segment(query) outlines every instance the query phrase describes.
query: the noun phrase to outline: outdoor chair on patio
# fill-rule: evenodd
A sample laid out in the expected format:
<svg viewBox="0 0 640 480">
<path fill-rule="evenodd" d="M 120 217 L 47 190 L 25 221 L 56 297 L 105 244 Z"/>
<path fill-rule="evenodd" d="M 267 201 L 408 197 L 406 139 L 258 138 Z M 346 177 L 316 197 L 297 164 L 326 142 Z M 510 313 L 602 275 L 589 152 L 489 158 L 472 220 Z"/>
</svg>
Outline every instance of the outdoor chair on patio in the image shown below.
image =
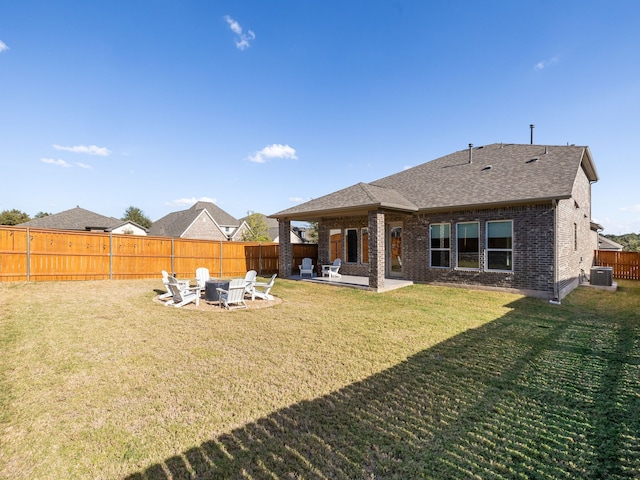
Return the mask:
<svg viewBox="0 0 640 480">
<path fill-rule="evenodd" d="M 244 280 L 245 293 L 252 296 L 253 299 L 253 296 L 254 286 L 256 282 L 257 272 L 254 270 L 249 270 L 246 274 Z"/>
<path fill-rule="evenodd" d="M 255 296 L 264 300 L 273 300 L 274 297 L 269 293 L 275 282 L 277 274 L 273 274 L 269 282 L 255 282 L 253 291 L 251 299 L 255 301 Z"/>
<path fill-rule="evenodd" d="M 171 276 L 168 276 L 168 287 L 172 294 L 172 299 L 164 305 L 168 306 L 172 305 L 177 308 L 181 307 L 194 301 L 196 306 L 199 306 L 199 301 L 201 293 L 201 289 L 199 286 L 193 287 L 187 287 L 180 285 L 177 279 Z"/>
<path fill-rule="evenodd" d="M 169 279 L 168 281 L 169 276 L 168 272 L 164 270 L 161 270 L 162 276 L 163 285 L 164 285 L 167 291 L 168 292 L 159 295 L 158 298 L 162 300 L 164 300 L 172 297 L 173 294 L 169 288 Z"/>
<path fill-rule="evenodd" d="M 225 307 L 229 310 L 239 308 L 247 308 L 247 305 L 244 299 L 245 291 L 245 283 L 244 279 L 231 279 L 228 289 L 216 288 L 219 296 L 220 308 Z"/>
<path fill-rule="evenodd" d="M 313 278 L 313 270 L 314 266 L 311 258 L 303 258 L 302 263 L 299 267 L 300 271 L 300 275 L 301 277 L 305 275 L 305 274 L 309 274 L 311 278 L 312 276 Z"/>
<path fill-rule="evenodd" d="M 210 273 L 207 267 L 200 267 L 196 269 L 196 282 L 199 287 L 204 291 L 205 287 L 206 287 L 206 283 L 210 278 Z"/>
<path fill-rule="evenodd" d="M 336 258 L 333 263 L 334 264 L 328 265 L 322 265 L 322 273 L 323 277 L 328 276 L 330 280 L 332 277 L 339 278 L 342 276 L 338 272 L 341 265 L 341 258 Z"/>
</svg>

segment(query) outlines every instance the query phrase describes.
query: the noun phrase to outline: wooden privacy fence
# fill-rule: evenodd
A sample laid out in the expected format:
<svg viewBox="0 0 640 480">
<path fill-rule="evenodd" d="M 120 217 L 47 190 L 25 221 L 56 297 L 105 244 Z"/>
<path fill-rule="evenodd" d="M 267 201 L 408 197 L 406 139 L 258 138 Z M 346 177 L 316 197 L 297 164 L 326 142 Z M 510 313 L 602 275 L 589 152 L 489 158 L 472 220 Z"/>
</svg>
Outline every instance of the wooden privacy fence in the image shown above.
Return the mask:
<svg viewBox="0 0 640 480">
<path fill-rule="evenodd" d="M 607 251 L 601 250 L 596 250 L 594 265 L 608 267 L 612 267 L 612 274 L 614 278 L 623 279 L 640 280 L 640 253 L 636 252 Z"/>
<path fill-rule="evenodd" d="M 107 233 L 36 229 L 16 227 L 0 227 L 0 282 L 33 281 L 86 280 L 159 278 L 162 269 L 183 278 L 193 278 L 197 267 L 208 267 L 211 275 L 224 278 L 243 276 L 249 270 L 256 270 L 259 275 L 270 275 L 278 272 L 279 243 L 212 241 L 162 237 L 123 235 Z M 317 244 L 294 244 L 292 265 L 296 267 L 305 256 L 317 261 Z"/>
</svg>

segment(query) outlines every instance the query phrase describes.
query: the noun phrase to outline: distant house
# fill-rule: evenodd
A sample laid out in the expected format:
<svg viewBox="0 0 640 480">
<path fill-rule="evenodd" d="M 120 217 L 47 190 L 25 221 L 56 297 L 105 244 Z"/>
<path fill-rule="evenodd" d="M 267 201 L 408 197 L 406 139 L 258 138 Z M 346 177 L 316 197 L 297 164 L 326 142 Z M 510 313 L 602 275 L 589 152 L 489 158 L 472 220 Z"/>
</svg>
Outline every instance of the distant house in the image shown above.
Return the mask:
<svg viewBox="0 0 640 480">
<path fill-rule="evenodd" d="M 579 284 L 580 280 L 589 273 L 597 243 L 597 232 L 591 229 L 591 184 L 599 180 L 589 147 L 493 144 L 462 150 L 369 183 L 360 183 L 270 215 L 279 220 L 280 232 L 288 232 L 292 221 L 318 221 L 318 263 L 327 264 L 340 257 L 343 262 L 339 273 L 368 277 L 369 289 L 380 291 L 386 279 L 400 278 L 416 282 L 456 284 L 520 291 L 525 294 L 559 300 Z M 280 240 L 279 274 L 284 278 L 293 274 L 292 248 Z"/>
<path fill-rule="evenodd" d="M 211 202 L 198 202 L 188 209 L 170 213 L 154 222 L 149 230 L 149 235 L 210 240 L 241 241 L 242 233 L 248 229 L 246 222 L 238 220 Z"/>
<path fill-rule="evenodd" d="M 109 232 L 118 234 L 147 235 L 147 229 L 134 222 L 121 220 L 113 217 L 109 217 L 81 208 L 79 206 L 65 211 L 24 222 L 20 226 L 35 228 L 102 232 Z"/>
<path fill-rule="evenodd" d="M 602 235 L 598 235 L 598 250 L 617 251 L 623 251 L 623 246 L 612 240 Z"/>
<path fill-rule="evenodd" d="M 279 243 L 280 239 L 278 220 L 273 218 L 265 217 L 266 222 L 268 227 L 270 239 L 274 242 Z M 305 241 L 299 234 L 296 227 L 292 227 L 289 234 L 291 243 L 299 244 L 300 243 L 305 243 Z"/>
</svg>

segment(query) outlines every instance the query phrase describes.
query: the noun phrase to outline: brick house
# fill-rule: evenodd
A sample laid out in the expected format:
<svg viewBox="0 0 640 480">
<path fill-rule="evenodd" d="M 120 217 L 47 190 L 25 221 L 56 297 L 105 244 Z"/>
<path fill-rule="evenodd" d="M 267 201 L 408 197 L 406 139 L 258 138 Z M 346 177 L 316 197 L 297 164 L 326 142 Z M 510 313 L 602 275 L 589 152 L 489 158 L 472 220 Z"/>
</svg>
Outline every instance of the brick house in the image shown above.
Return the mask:
<svg viewBox="0 0 640 480">
<path fill-rule="evenodd" d="M 420 283 L 458 284 L 486 288 L 510 289 L 529 295 L 559 300 L 577 286 L 590 270 L 597 245 L 597 232 L 591 226 L 591 184 L 599 180 L 589 147 L 506 144 L 493 144 L 465 149 L 370 183 L 360 183 L 271 215 L 278 219 L 281 231 L 289 231 L 291 221 L 318 221 L 318 263 L 329 263 L 337 256 L 343 260 L 340 273 L 368 277 L 370 289 L 379 291 L 387 278 L 400 278 Z M 279 275 L 289 277 L 293 270 L 290 246 L 281 241 Z"/>
<path fill-rule="evenodd" d="M 211 202 L 197 202 L 188 209 L 170 213 L 154 222 L 149 230 L 149 235 L 209 240 L 240 241 L 242 237 L 242 233 L 248 229 L 246 222 L 235 218 Z"/>
</svg>

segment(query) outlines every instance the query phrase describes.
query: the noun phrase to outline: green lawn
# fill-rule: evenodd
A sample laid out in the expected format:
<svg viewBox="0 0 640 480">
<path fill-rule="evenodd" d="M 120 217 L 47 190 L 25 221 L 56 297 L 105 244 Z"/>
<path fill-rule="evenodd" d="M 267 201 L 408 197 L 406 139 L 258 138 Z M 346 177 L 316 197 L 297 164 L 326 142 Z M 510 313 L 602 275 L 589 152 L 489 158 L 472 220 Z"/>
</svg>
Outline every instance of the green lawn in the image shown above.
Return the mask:
<svg viewBox="0 0 640 480">
<path fill-rule="evenodd" d="M 198 478 L 347 478 L 352 479 L 411 478 L 640 478 L 640 283 L 623 281 L 615 294 L 582 287 L 558 305 L 510 294 L 418 285 L 382 294 L 278 279 L 272 292 L 283 301 L 272 307 L 229 312 L 208 308 L 173 309 L 151 301 L 161 281 L 125 281 L 0 284 L 0 479 L 124 478 L 139 479 Z"/>
</svg>

